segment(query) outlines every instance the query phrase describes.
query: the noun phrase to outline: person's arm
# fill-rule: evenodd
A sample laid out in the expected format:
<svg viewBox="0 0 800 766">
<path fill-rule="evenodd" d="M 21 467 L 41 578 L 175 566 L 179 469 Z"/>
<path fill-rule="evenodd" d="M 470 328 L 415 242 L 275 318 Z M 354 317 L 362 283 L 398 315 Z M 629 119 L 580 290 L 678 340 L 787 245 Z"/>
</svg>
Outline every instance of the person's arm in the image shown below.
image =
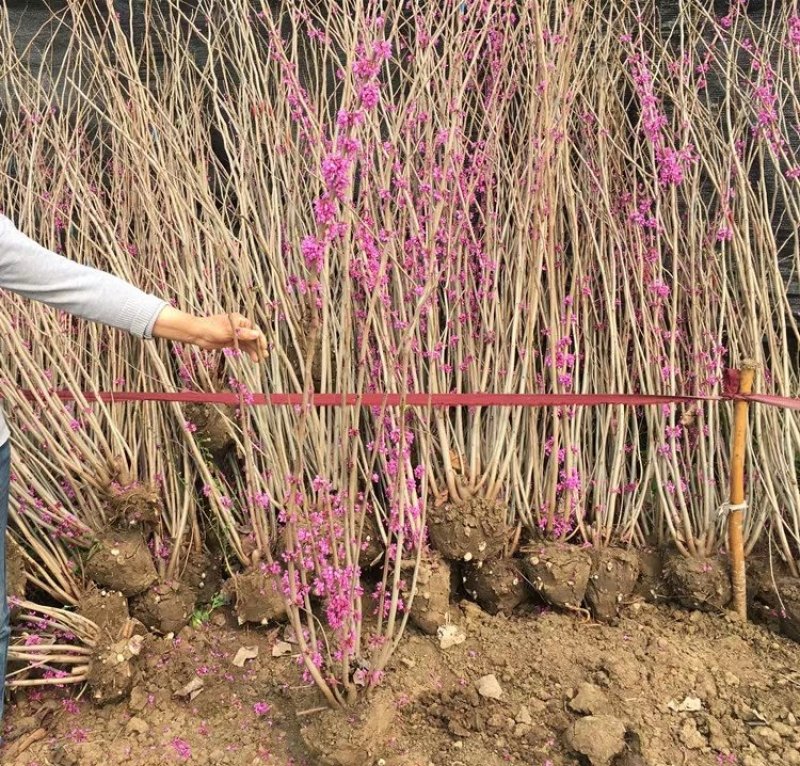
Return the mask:
<svg viewBox="0 0 800 766">
<path fill-rule="evenodd" d="M 239 315 L 220 315 L 202 318 L 187 314 L 171 307 L 162 299 L 146 293 L 123 280 L 105 272 L 77 263 L 46 249 L 19 231 L 7 217 L 0 215 L 0 287 L 80 317 L 120 329 L 142 338 L 160 337 L 194 344 L 207 349 L 216 349 L 234 346 L 238 340 L 240 347 L 254 359 L 261 358 L 267 349 L 263 333 L 254 329 L 249 321 Z"/>
<path fill-rule="evenodd" d="M 150 338 L 158 314 L 167 305 L 166 301 L 144 292 L 111 274 L 77 263 L 46 249 L 19 231 L 8 218 L 0 215 L 0 287 L 80 317 L 120 329 L 139 337 Z"/>
</svg>

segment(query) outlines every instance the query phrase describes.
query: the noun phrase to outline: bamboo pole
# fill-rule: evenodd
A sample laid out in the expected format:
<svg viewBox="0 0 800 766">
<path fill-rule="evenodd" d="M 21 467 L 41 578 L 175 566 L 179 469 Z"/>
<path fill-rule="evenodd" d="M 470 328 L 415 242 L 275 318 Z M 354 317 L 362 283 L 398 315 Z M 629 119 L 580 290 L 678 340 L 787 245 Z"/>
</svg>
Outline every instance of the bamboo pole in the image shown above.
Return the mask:
<svg viewBox="0 0 800 766">
<path fill-rule="evenodd" d="M 731 448 L 728 529 L 728 543 L 731 566 L 731 580 L 734 609 L 742 619 L 747 619 L 746 578 L 743 533 L 743 521 L 745 500 L 744 485 L 744 471 L 746 452 L 746 440 L 748 425 L 748 401 L 737 399 L 734 403 L 734 415 Z M 745 360 L 739 372 L 738 394 L 748 394 L 752 392 L 755 372 L 758 365 L 753 360 Z"/>
</svg>

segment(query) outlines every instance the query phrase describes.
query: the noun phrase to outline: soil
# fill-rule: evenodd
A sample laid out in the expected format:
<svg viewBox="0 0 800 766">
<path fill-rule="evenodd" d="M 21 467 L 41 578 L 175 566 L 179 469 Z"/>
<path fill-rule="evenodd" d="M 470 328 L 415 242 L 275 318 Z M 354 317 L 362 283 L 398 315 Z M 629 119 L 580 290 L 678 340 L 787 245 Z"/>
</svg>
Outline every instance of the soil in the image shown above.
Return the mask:
<svg viewBox="0 0 800 766">
<path fill-rule="evenodd" d="M 634 593 L 639 577 L 639 557 L 634 550 L 611 548 L 602 548 L 592 551 L 592 566 L 585 596 L 587 604 L 595 618 L 607 622 L 616 618 L 621 605 Z"/>
<path fill-rule="evenodd" d="M 463 584 L 466 593 L 490 614 L 504 613 L 509 614 L 530 597 L 529 587 L 525 581 L 518 561 L 513 559 L 499 559 L 482 562 L 471 562 L 464 565 Z"/>
<path fill-rule="evenodd" d="M 24 599 L 26 591 L 27 577 L 23 555 L 21 550 L 15 541 L 6 535 L 6 587 L 8 599 Z M 12 602 L 9 608 L 13 617 L 17 609 Z"/>
<path fill-rule="evenodd" d="M 120 701 L 128 697 L 132 689 L 136 672 L 135 659 L 139 656 L 143 638 L 140 634 L 103 644 L 89 665 L 88 681 L 92 699 L 95 705 L 100 706 Z"/>
<path fill-rule="evenodd" d="M 541 542 L 525 548 L 527 555 L 523 562 L 524 571 L 535 591 L 550 605 L 566 609 L 579 609 L 585 597 L 592 568 L 592 557 L 588 551 L 574 546 Z"/>
<path fill-rule="evenodd" d="M 187 624 L 194 610 L 196 601 L 196 594 L 188 585 L 179 581 L 158 583 L 132 600 L 131 609 L 133 616 L 140 621 L 150 630 L 161 634 L 176 633 Z"/>
<path fill-rule="evenodd" d="M 427 521 L 430 540 L 434 546 L 445 558 L 450 560 L 479 561 L 494 558 L 502 551 L 508 538 L 507 517 L 507 507 L 502 503 L 489 501 L 479 496 L 460 502 L 445 502 L 439 507 L 433 507 L 429 509 Z"/>
<path fill-rule="evenodd" d="M 233 446 L 234 440 L 231 420 L 234 412 L 234 408 L 217 406 L 206 404 L 188 404 L 185 409 L 187 419 L 197 427 L 197 435 L 201 443 L 215 456 L 220 456 Z"/>
<path fill-rule="evenodd" d="M 361 538 L 362 542 L 362 548 L 359 557 L 359 564 L 362 569 L 368 569 L 375 566 L 381 562 L 384 551 L 384 546 L 379 527 L 373 515 L 367 513 L 364 517 L 364 525 Z"/>
<path fill-rule="evenodd" d="M 664 562 L 664 576 L 673 598 L 689 609 L 721 610 L 727 605 L 731 598 L 730 578 L 728 570 L 718 558 L 688 558 L 675 552 L 668 554 Z"/>
<path fill-rule="evenodd" d="M 234 611 L 240 624 L 248 623 L 265 624 L 272 620 L 280 620 L 286 617 L 286 609 L 282 595 L 276 589 L 273 577 L 255 568 L 242 573 L 233 575 L 224 585 L 223 592 L 233 603 Z"/>
<path fill-rule="evenodd" d="M 112 590 L 117 590 L 130 597 L 143 592 L 157 581 L 157 572 L 143 536 L 139 531 L 124 531 L 110 530 L 100 536 L 95 545 L 88 553 L 85 565 L 86 575 L 102 588 Z"/>
<path fill-rule="evenodd" d="M 668 587 L 663 578 L 663 556 L 661 550 L 650 548 L 643 548 L 636 551 L 638 558 L 639 578 L 634 589 L 634 596 L 647 601 L 654 602 L 665 601 L 668 597 Z"/>
<path fill-rule="evenodd" d="M 160 493 L 156 485 L 135 485 L 111 492 L 108 500 L 109 512 L 111 522 L 124 528 L 140 525 L 156 525 L 160 519 L 163 510 Z"/>
<path fill-rule="evenodd" d="M 181 581 L 191 589 L 196 595 L 196 603 L 201 604 L 209 604 L 221 589 L 223 582 L 221 557 L 212 554 L 206 551 L 192 551 L 184 559 L 184 568 L 180 577 Z"/>
<path fill-rule="evenodd" d="M 757 590 L 756 596 L 773 609 L 777 616 L 783 633 L 796 641 L 800 643 L 800 585 L 797 580 L 786 577 L 776 578 L 774 586 L 769 582 Z"/>
<path fill-rule="evenodd" d="M 560 613 L 529 603 L 510 616 L 490 616 L 469 601 L 451 605 L 451 619 L 465 631 L 467 641 L 443 650 L 437 639 L 410 628 L 393 660 L 383 686 L 358 708 L 342 712 L 323 711 L 318 693 L 300 683 L 295 658 L 272 655 L 272 647 L 283 637 L 281 628 L 238 627 L 232 608 L 224 607 L 199 629 L 186 627 L 174 638 L 146 636 L 139 657 L 128 657 L 128 645 L 112 647 L 125 661 L 109 670 L 111 691 L 123 683 L 132 686 L 129 698 L 97 707 L 85 696 L 75 700 L 70 689 L 19 692 L 7 711 L 10 738 L 40 724 L 44 732 L 18 738 L 31 743 L 21 754 L 0 753 L 0 761 L 9 766 L 160 766 L 165 763 L 242 765 L 431 766 L 574 766 L 606 763 L 610 766 L 755 766 L 800 764 L 800 646 L 762 624 L 744 623 L 730 615 L 638 602 L 622 606 L 617 625 L 593 623 L 576 612 Z M 237 668 L 232 660 L 242 646 L 258 655 Z M 761 616 L 777 625 L 767 609 Z"/>
<path fill-rule="evenodd" d="M 450 565 L 434 552 L 430 554 L 421 560 L 416 583 L 416 590 L 410 612 L 410 620 L 419 630 L 429 635 L 435 635 L 439 627 L 451 623 L 451 583 L 452 575 Z"/>
<path fill-rule="evenodd" d="M 120 591 L 105 591 L 92 584 L 91 583 L 81 598 L 78 610 L 79 614 L 94 622 L 99 628 L 100 642 L 116 640 L 129 618 L 128 601 Z"/>
</svg>

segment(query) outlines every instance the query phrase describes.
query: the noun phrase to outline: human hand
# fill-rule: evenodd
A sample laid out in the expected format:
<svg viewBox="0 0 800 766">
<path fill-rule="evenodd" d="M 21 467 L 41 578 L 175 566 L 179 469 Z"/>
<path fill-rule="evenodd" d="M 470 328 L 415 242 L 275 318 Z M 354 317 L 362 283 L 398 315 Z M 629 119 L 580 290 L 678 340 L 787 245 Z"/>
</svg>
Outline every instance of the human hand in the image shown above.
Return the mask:
<svg viewBox="0 0 800 766">
<path fill-rule="evenodd" d="M 208 350 L 215 350 L 229 348 L 236 348 L 247 354 L 253 362 L 263 360 L 267 354 L 267 346 L 266 339 L 262 331 L 254 326 L 251 320 L 238 313 L 213 315 L 200 319 L 200 327 L 196 344 L 201 348 Z"/>
<path fill-rule="evenodd" d="M 267 353 L 266 339 L 262 331 L 254 327 L 252 321 L 238 313 L 213 315 L 205 317 L 196 317 L 167 305 L 160 313 L 153 327 L 153 336 L 192 344 L 206 350 L 217 350 L 227 348 L 237 348 L 248 355 L 252 361 L 256 362 L 265 358 Z"/>
</svg>

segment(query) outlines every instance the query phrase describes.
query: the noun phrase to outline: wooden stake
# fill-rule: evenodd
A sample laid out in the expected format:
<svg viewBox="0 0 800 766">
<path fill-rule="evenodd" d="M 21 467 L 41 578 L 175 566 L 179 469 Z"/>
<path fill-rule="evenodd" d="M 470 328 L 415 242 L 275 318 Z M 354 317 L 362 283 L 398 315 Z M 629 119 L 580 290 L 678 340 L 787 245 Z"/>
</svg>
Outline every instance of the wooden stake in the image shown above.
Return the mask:
<svg viewBox="0 0 800 766">
<path fill-rule="evenodd" d="M 728 544 L 731 567 L 731 579 L 734 609 L 742 619 L 747 619 L 746 578 L 743 533 L 743 521 L 745 497 L 744 486 L 744 473 L 748 424 L 748 401 L 736 400 L 734 404 L 734 415 L 731 447 L 728 528 Z M 751 360 L 745 360 L 740 371 L 738 391 L 741 395 L 751 393 L 757 364 Z"/>
</svg>

